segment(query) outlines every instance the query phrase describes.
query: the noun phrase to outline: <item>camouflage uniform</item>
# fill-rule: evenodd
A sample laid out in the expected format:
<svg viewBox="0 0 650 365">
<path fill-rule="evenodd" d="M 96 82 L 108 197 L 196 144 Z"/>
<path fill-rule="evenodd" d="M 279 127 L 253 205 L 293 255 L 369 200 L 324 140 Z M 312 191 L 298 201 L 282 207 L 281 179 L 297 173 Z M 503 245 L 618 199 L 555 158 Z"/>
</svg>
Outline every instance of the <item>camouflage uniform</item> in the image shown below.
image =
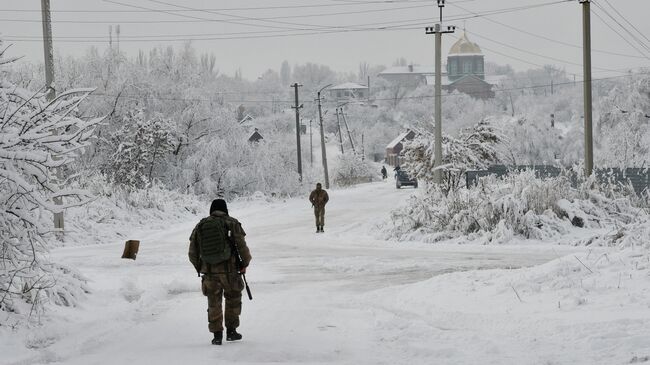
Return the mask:
<svg viewBox="0 0 650 365">
<path fill-rule="evenodd" d="M 196 241 L 197 227 L 195 227 L 190 237 L 189 258 L 196 270 L 202 274 L 202 292 L 208 299 L 208 313 L 209 331 L 215 333 L 223 330 L 224 314 L 226 329 L 236 329 L 239 325 L 239 315 L 241 314 L 243 281 L 237 270 L 236 259 L 234 255 L 226 262 L 214 265 L 208 264 L 200 260 L 198 242 Z M 233 240 L 238 246 L 244 266 L 248 266 L 251 259 L 250 252 L 245 241 L 245 232 L 237 220 L 220 211 L 215 211 L 210 215 L 222 218 L 232 235 Z M 222 309 L 222 298 L 225 298 L 225 313 Z"/>
<path fill-rule="evenodd" d="M 309 199 L 312 204 L 314 208 L 315 219 L 317 227 L 323 227 L 324 225 L 325 206 L 329 199 L 327 192 L 321 188 L 317 188 L 311 192 Z"/>
</svg>

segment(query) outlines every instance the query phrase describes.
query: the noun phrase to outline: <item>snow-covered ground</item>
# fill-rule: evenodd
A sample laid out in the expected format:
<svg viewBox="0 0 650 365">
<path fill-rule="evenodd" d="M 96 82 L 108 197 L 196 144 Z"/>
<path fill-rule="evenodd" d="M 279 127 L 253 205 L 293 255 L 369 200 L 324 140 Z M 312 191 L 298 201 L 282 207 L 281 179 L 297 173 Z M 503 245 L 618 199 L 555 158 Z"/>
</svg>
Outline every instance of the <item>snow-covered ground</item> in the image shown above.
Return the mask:
<svg viewBox="0 0 650 365">
<path fill-rule="evenodd" d="M 315 234 L 311 207 L 306 199 L 291 199 L 281 203 L 256 200 L 232 204 L 229 212 L 243 223 L 254 259 L 247 275 L 253 291 L 254 301 L 244 300 L 241 331 L 245 340 L 212 347 L 207 329 L 206 300 L 200 293 L 200 281 L 187 259 L 187 239 L 195 222 L 168 222 L 168 229 L 144 237 L 133 231 L 129 238 L 142 240 L 137 261 L 120 259 L 123 243 L 57 249 L 53 253 L 56 259 L 77 268 L 89 279 L 90 295 L 76 308 L 55 308 L 42 318 L 43 326 L 13 330 L 0 326 L 0 364 L 256 364 L 262 363 L 419 364 L 618 364 L 650 362 L 650 278 L 645 256 L 631 252 L 619 254 L 603 250 L 551 245 L 481 246 L 382 241 L 374 234 L 389 212 L 414 192 L 410 189 L 396 190 L 391 179 L 384 183 L 368 184 L 345 190 L 331 190 L 324 234 Z"/>
</svg>

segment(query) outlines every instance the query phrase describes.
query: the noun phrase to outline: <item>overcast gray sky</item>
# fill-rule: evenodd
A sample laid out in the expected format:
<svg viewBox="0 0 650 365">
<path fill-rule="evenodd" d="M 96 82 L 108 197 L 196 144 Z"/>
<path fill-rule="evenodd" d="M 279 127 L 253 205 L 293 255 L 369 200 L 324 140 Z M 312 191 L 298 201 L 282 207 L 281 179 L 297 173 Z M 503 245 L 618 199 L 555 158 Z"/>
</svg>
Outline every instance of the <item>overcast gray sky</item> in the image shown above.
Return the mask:
<svg viewBox="0 0 650 365">
<path fill-rule="evenodd" d="M 217 57 L 217 68 L 230 75 L 240 67 L 245 78 L 253 79 L 269 68 L 277 70 L 284 59 L 292 63 L 316 62 L 328 65 L 337 71 L 357 72 L 359 62 L 390 65 L 399 56 L 418 64 L 433 65 L 434 36 L 425 35 L 424 27 L 435 23 L 439 17 L 436 1 L 408 0 L 395 1 L 361 0 L 231 0 L 214 1 L 194 0 L 51 0 L 54 46 L 59 55 L 82 55 L 92 44 L 103 50 L 108 46 L 109 25 L 121 25 L 120 48 L 132 56 L 140 49 L 149 50 L 152 46 L 172 44 L 179 47 L 190 38 L 197 51 L 214 53 Z M 519 71 L 545 64 L 555 64 L 570 73 L 581 74 L 582 53 L 581 5 L 577 1 L 539 0 L 448 0 L 443 16 L 459 28 L 456 34 L 444 36 L 443 51 L 445 55 L 465 25 L 470 39 L 481 46 L 487 61 L 511 65 Z M 650 22 L 646 20 L 650 11 L 650 0 L 594 0 L 592 4 L 592 37 L 594 78 L 619 74 L 615 71 L 650 65 Z M 12 44 L 11 55 L 24 55 L 26 60 L 42 62 L 42 37 L 40 1 L 0 0 L 0 34 Z M 621 27 L 636 35 L 636 39 Z"/>
</svg>

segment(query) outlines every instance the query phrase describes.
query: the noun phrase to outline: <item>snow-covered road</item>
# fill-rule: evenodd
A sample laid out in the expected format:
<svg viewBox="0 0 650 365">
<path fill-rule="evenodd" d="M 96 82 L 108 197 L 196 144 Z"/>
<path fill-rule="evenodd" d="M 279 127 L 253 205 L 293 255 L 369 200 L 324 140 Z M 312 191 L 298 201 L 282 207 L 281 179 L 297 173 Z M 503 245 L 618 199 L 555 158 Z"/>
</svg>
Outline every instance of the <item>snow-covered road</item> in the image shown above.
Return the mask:
<svg viewBox="0 0 650 365">
<path fill-rule="evenodd" d="M 44 326 L 26 337 L 16 336 L 0 347 L 1 351 L 10 348 L 2 363 L 13 364 L 59 363 L 64 364 L 248 364 L 271 363 L 409 364 L 466 363 L 448 355 L 444 363 L 431 356 L 430 332 L 449 330 L 409 311 L 408 302 L 398 311 L 385 304 L 395 301 L 401 285 L 419 282 L 444 273 L 477 269 L 531 266 L 556 258 L 557 252 L 530 246 L 511 247 L 442 245 L 381 241 L 373 233 L 379 223 L 387 218 L 389 211 L 412 193 L 411 189 L 396 190 L 390 180 L 386 183 L 368 184 L 345 190 L 331 190 L 324 234 L 315 234 L 311 206 L 306 199 L 290 199 L 285 202 L 250 201 L 231 205 L 230 213 L 242 221 L 254 259 L 247 275 L 255 299 L 251 302 L 245 298 L 240 330 L 244 337 L 243 342 L 212 346 L 207 328 L 206 299 L 200 293 L 200 281 L 187 259 L 187 239 L 195 222 L 170 222 L 168 230 L 141 237 L 135 232 L 128 238 L 142 241 L 137 261 L 119 259 L 123 243 L 58 249 L 53 253 L 58 259 L 79 269 L 89 280 L 90 296 L 77 308 L 57 308 Z M 462 343 L 434 344 L 463 352 Z M 458 340 L 469 341 L 477 334 L 465 333 Z M 422 292 L 422 298 L 435 297 L 436 293 Z"/>
</svg>

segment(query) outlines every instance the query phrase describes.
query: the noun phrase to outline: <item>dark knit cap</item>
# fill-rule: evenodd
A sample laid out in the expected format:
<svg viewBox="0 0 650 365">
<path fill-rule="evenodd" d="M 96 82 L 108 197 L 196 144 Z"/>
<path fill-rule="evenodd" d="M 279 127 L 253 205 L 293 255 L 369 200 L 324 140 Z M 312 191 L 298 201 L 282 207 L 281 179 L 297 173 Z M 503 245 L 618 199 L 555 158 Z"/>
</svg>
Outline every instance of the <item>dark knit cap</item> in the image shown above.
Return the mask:
<svg viewBox="0 0 650 365">
<path fill-rule="evenodd" d="M 225 200 L 221 199 L 214 199 L 212 203 L 210 209 L 210 214 L 217 210 L 226 213 L 227 216 L 228 214 L 227 204 Z"/>
</svg>

